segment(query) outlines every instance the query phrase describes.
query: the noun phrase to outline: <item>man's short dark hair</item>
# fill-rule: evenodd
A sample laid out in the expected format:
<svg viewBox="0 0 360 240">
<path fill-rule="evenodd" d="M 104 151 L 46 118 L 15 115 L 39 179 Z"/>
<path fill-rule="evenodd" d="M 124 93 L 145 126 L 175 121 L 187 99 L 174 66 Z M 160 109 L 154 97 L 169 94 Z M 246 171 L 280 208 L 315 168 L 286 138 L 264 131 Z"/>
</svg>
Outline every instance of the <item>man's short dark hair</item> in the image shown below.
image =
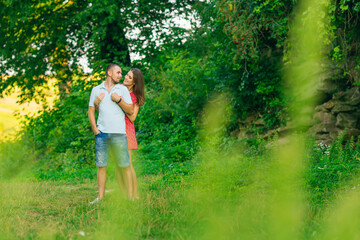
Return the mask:
<svg viewBox="0 0 360 240">
<path fill-rule="evenodd" d="M 108 77 L 108 71 L 112 69 L 113 67 L 117 66 L 121 68 L 118 64 L 112 63 L 108 65 L 106 69 L 106 77 Z"/>
</svg>

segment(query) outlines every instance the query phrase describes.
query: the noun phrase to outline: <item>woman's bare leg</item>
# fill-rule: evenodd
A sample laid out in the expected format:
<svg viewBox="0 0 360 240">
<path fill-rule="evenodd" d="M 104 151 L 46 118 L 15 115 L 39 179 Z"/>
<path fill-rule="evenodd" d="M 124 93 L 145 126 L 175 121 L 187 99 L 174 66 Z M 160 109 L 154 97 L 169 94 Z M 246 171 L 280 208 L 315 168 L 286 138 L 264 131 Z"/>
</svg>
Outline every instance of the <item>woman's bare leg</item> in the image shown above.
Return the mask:
<svg viewBox="0 0 360 240">
<path fill-rule="evenodd" d="M 126 188 L 125 179 L 124 173 L 123 172 L 121 168 L 117 166 L 116 167 L 116 178 L 121 192 L 123 196 L 123 197 L 127 197 L 128 196 L 128 192 Z"/>
<path fill-rule="evenodd" d="M 129 149 L 130 168 L 131 169 L 132 179 L 132 196 L 135 198 L 139 198 L 137 186 L 137 180 L 135 171 L 133 167 L 132 162 L 131 150 Z"/>
</svg>

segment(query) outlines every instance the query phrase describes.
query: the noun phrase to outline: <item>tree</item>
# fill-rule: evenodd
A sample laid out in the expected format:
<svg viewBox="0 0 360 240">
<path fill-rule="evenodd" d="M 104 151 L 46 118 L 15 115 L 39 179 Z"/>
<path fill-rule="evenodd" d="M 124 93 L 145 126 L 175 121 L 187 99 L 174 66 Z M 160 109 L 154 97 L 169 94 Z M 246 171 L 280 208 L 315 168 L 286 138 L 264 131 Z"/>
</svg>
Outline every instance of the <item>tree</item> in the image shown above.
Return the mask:
<svg viewBox="0 0 360 240">
<path fill-rule="evenodd" d="M 294 12 L 299 0 L 278 0 L 270 1 L 248 0 L 213 0 L 202 2 L 203 6 L 197 9 L 198 15 L 203 23 L 201 27 L 204 33 L 201 38 L 211 37 L 208 45 L 206 54 L 209 59 L 214 55 L 213 61 L 215 65 L 222 66 L 217 85 L 230 88 L 234 96 L 234 106 L 238 115 L 244 118 L 249 114 L 256 115 L 265 120 L 267 127 L 276 127 L 287 119 L 284 108 L 286 104 L 282 82 L 283 71 L 291 53 L 288 35 L 293 27 L 292 21 Z M 333 0 L 329 9 L 328 17 L 331 23 L 325 28 L 323 40 L 329 51 L 328 60 L 330 68 L 329 80 L 339 82 L 343 85 L 360 84 L 360 72 L 359 43 L 360 35 L 358 30 L 359 24 L 360 0 Z"/>
<path fill-rule="evenodd" d="M 35 87 L 44 85 L 50 79 L 44 76 L 54 76 L 58 81 L 58 86 L 62 96 L 66 95 L 73 75 L 79 70 L 79 59 L 84 56 L 88 58 L 90 66 L 96 71 L 102 70 L 107 63 L 114 62 L 124 65 L 130 65 L 130 55 L 129 44 L 133 47 L 133 51 L 139 51 L 141 55 L 149 56 L 158 47 L 154 40 L 169 41 L 175 29 L 169 20 L 176 16 L 190 12 L 189 7 L 195 0 L 175 1 L 159 0 L 96 0 L 92 1 L 80 0 L 53 0 L 49 1 L 19 0 L 9 1 L 1 0 L 0 5 L 1 18 L 0 23 L 0 41 L 2 45 L 0 52 L 0 69 L 1 73 L 0 88 L 0 95 L 5 94 L 7 89 L 17 86 L 22 90 L 21 101 L 26 101 L 34 98 L 39 92 Z M 133 29 L 137 29 L 139 33 L 137 39 L 131 40 L 126 38 L 126 32 Z M 146 49 L 142 48 L 146 42 Z"/>
</svg>

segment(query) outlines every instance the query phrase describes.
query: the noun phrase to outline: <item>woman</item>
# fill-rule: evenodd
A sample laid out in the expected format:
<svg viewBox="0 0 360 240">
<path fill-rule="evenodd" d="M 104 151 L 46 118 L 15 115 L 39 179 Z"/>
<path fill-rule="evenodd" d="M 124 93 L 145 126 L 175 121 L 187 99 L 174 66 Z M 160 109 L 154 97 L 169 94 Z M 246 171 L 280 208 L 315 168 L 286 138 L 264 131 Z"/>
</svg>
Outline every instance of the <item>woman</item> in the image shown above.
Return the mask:
<svg viewBox="0 0 360 240">
<path fill-rule="evenodd" d="M 139 107 L 143 105 L 145 101 L 144 92 L 144 78 L 142 72 L 138 68 L 134 68 L 129 71 L 125 77 L 123 84 L 125 86 L 128 88 L 134 106 L 134 110 L 132 115 L 125 115 L 126 131 L 130 162 L 130 166 L 132 178 L 132 182 L 129 187 L 131 188 L 128 197 L 138 199 L 139 197 L 137 187 L 136 173 L 135 172 L 132 163 L 132 158 L 131 151 L 138 148 L 136 139 L 135 132 L 134 122 L 137 116 L 139 109 Z M 94 102 L 96 108 L 98 109 L 98 106 L 104 96 L 99 95 Z M 117 171 L 117 177 L 119 182 L 122 182 L 122 178 Z"/>
<path fill-rule="evenodd" d="M 133 68 L 126 75 L 124 80 L 123 85 L 127 87 L 130 93 L 134 107 L 134 111 L 132 115 L 126 115 L 125 118 L 126 128 L 126 132 L 128 144 L 130 163 L 131 170 L 132 174 L 132 186 L 133 190 L 131 195 L 138 200 L 139 197 L 137 187 L 136 173 L 135 172 L 132 163 L 132 156 L 131 151 L 138 148 L 136 139 L 135 132 L 134 122 L 137 116 L 139 109 L 139 107 L 143 105 L 145 101 L 144 92 L 144 78 L 142 72 L 138 68 Z"/>
</svg>

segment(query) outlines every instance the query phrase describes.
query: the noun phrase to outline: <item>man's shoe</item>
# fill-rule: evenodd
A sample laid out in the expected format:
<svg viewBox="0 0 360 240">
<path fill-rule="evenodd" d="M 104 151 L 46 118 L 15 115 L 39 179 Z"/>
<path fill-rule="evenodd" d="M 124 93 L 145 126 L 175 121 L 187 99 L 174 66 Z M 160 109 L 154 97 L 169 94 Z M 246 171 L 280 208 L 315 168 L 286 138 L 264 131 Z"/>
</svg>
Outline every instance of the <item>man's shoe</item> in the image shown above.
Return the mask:
<svg viewBox="0 0 360 240">
<path fill-rule="evenodd" d="M 98 196 L 96 199 L 90 202 L 90 204 L 95 204 L 101 201 L 101 200 Z"/>
</svg>

